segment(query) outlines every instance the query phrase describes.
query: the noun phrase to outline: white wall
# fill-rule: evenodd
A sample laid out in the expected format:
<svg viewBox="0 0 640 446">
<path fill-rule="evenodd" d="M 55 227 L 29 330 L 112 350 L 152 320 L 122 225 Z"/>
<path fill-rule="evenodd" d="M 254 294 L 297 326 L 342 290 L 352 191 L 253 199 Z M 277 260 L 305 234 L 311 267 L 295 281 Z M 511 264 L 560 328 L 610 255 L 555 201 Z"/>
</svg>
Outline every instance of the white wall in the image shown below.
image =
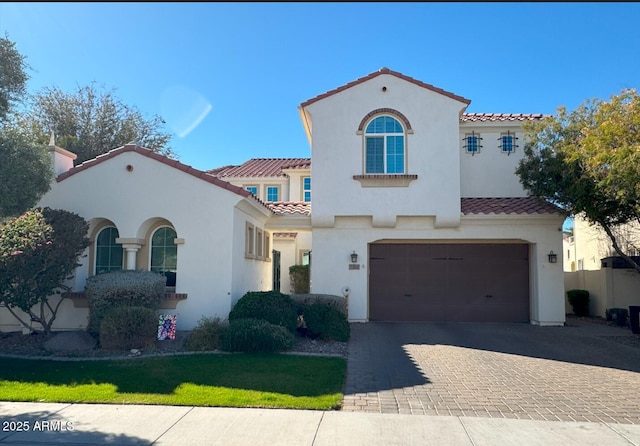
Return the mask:
<svg viewBox="0 0 640 446">
<path fill-rule="evenodd" d="M 497 126 L 494 122 L 480 125 L 484 123 L 476 123 L 472 126 L 461 122 L 459 136 L 461 197 L 523 197 L 528 195 L 521 185 L 515 171 L 519 160 L 523 158 L 524 152 L 523 134 L 519 123 L 504 123 Z M 516 142 L 518 146 L 512 154 L 501 153 L 498 139 L 501 133 L 508 130 L 515 134 L 517 138 Z M 466 152 L 463 139 L 466 133 L 471 133 L 472 130 L 481 137 L 479 152 L 473 155 Z"/>
<path fill-rule="evenodd" d="M 371 228 L 371 219 L 366 217 L 337 218 L 336 228 L 318 228 L 313 231 L 312 293 L 343 295 L 341 291 L 344 286 L 349 286 L 352 290 L 349 300 L 349 318 L 353 321 L 368 321 L 368 248 L 370 243 L 381 240 L 404 240 L 408 242 L 425 241 L 460 242 L 484 241 L 488 242 L 513 241 L 531 243 L 531 320 L 533 324 L 548 325 L 563 325 L 565 318 L 563 272 L 561 263 L 549 264 L 547 254 L 552 248 L 556 253 L 561 249 L 562 233 L 558 229 L 562 223 L 561 217 L 543 217 L 526 216 L 522 217 L 509 217 L 464 218 L 460 228 L 440 229 L 433 228 L 433 219 L 400 219 L 396 228 L 378 229 Z M 349 270 L 350 254 L 355 250 L 358 255 L 360 270 Z"/>
<path fill-rule="evenodd" d="M 312 149 L 313 202 L 312 222 L 314 227 L 332 225 L 334 215 L 372 215 L 375 221 L 386 222 L 393 221 L 397 215 L 434 215 L 439 224 L 455 226 L 459 222 L 460 210 L 460 186 L 459 113 L 466 105 L 450 98 L 410 83 L 391 75 L 381 75 L 307 106 L 313 122 Z M 419 177 L 407 187 L 364 187 L 352 176 L 364 174 L 364 137 L 355 133 L 361 121 L 368 113 L 381 108 L 393 108 L 407 117 L 415 132 L 406 136 L 406 174 L 415 174 Z"/>
<path fill-rule="evenodd" d="M 126 152 L 83 171 L 78 172 L 59 183 L 54 183 L 51 190 L 42 198 L 39 205 L 65 209 L 77 213 L 89 221 L 96 219 L 108 219 L 117 226 L 121 238 L 144 238 L 151 224 L 158 218 L 164 218 L 174 226 L 178 238 L 183 238 L 185 243 L 178 246 L 178 268 L 176 293 L 188 293 L 188 299 L 179 302 L 176 310 L 178 329 L 191 329 L 203 315 L 226 317 L 230 309 L 232 294 L 239 292 L 243 279 L 233 279 L 232 270 L 234 249 L 244 253 L 244 237 L 239 248 L 233 245 L 239 242 L 235 232 L 239 217 L 234 210 L 243 197 L 135 152 Z M 83 292 L 86 279 L 92 272 L 87 259 L 79 271 L 74 290 Z M 134 166 L 131 172 L 126 170 L 127 165 Z M 144 250 L 148 250 L 148 246 L 143 246 L 138 255 Z"/>
</svg>

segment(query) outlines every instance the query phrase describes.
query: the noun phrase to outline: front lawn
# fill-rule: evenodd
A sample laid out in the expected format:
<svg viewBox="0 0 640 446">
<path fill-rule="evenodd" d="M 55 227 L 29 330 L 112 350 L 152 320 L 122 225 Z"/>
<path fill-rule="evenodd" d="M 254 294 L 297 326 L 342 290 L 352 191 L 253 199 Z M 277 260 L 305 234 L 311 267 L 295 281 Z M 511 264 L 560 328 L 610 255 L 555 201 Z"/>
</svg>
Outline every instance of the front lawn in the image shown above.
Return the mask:
<svg viewBox="0 0 640 446">
<path fill-rule="evenodd" d="M 280 408 L 331 410 L 340 406 L 342 399 L 342 391 L 346 370 L 346 361 L 341 358 L 313 357 L 288 355 L 212 354 L 195 354 L 174 356 L 117 360 L 69 361 L 1 358 L 0 377 L 0 398 L 5 401 L 138 404 Z"/>
</svg>

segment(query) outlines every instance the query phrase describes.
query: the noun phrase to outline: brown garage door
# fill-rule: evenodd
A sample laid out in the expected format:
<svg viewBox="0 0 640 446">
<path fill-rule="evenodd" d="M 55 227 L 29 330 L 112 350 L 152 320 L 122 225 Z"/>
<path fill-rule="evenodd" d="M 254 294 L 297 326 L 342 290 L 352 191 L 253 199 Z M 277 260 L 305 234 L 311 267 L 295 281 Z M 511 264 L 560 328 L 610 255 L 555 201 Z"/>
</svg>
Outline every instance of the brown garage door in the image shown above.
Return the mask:
<svg viewBox="0 0 640 446">
<path fill-rule="evenodd" d="M 499 322 L 529 322 L 529 250 L 527 244 L 371 244 L 369 268 L 369 319 L 380 321 L 476 321 Z"/>
</svg>

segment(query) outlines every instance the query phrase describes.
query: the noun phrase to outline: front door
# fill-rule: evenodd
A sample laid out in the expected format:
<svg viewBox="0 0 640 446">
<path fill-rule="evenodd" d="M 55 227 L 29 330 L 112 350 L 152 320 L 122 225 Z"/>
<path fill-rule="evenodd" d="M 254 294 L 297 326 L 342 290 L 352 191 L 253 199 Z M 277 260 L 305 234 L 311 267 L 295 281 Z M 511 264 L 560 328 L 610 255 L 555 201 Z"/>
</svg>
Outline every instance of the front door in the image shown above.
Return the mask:
<svg viewBox="0 0 640 446">
<path fill-rule="evenodd" d="M 281 275 L 281 255 L 280 251 L 274 250 L 272 252 L 273 257 L 272 276 L 272 286 L 274 291 L 280 291 Z"/>
</svg>

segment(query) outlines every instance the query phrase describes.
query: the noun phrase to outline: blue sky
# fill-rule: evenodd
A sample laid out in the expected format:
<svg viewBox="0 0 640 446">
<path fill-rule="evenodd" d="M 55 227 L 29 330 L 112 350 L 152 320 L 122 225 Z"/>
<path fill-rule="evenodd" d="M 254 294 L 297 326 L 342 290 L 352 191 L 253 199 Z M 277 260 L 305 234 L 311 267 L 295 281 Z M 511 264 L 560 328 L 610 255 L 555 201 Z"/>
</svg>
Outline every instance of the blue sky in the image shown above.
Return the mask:
<svg viewBox="0 0 640 446">
<path fill-rule="evenodd" d="M 68 91 L 94 82 L 114 89 L 117 97 L 141 110 L 145 116 L 161 115 L 167 123 L 167 130 L 175 135 L 170 143 L 181 161 L 200 169 L 241 163 L 253 157 L 310 157 L 310 149 L 296 108 L 301 102 L 370 73 L 384 66 L 472 100 L 467 112 L 518 113 L 553 113 L 560 104 L 572 109 L 588 98 L 606 99 L 626 88 L 640 87 L 640 3 L 378 3 L 0 3 L 0 32 L 7 33 L 32 68 L 28 88 L 32 92 L 54 85 Z"/>
</svg>

